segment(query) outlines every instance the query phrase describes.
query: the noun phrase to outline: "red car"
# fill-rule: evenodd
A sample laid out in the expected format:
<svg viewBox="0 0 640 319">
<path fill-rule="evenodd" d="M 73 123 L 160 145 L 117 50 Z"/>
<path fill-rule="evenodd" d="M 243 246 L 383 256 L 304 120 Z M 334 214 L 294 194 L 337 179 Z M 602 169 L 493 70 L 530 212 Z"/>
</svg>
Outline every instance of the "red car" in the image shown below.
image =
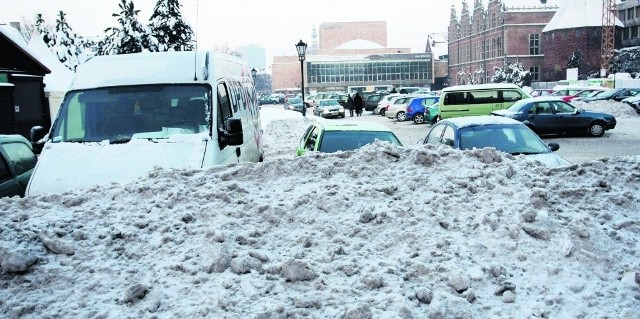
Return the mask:
<svg viewBox="0 0 640 319">
<path fill-rule="evenodd" d="M 588 89 L 585 89 L 573 94 L 574 95 L 563 96 L 562 99 L 566 102 L 568 102 L 580 97 L 586 97 L 590 95 L 595 92 L 601 92 L 605 90 L 607 90 L 603 88 L 592 88 Z"/>
</svg>

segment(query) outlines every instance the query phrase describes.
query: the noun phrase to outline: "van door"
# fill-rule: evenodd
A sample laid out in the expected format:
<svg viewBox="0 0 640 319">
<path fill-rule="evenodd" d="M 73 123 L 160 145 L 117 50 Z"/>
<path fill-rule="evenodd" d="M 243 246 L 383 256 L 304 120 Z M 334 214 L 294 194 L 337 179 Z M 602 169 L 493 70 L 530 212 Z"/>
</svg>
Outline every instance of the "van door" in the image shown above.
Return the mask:
<svg viewBox="0 0 640 319">
<path fill-rule="evenodd" d="M 226 82 L 220 82 L 217 86 L 217 106 L 216 115 L 217 119 L 215 127 L 218 145 L 219 149 L 219 153 L 213 157 L 216 159 L 214 160 L 215 164 L 225 164 L 239 162 L 241 151 L 240 146 L 227 145 L 225 141 L 221 137 L 223 133 L 229 129 L 226 126 L 226 120 L 232 117 L 233 115 L 230 97 L 230 92 Z"/>
</svg>

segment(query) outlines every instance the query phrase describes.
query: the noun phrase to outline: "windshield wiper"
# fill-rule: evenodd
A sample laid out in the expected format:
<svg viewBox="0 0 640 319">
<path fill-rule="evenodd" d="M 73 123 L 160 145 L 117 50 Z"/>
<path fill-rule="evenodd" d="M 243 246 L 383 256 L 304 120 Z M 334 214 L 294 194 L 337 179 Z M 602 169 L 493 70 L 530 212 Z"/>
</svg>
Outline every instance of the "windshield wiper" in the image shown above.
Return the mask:
<svg viewBox="0 0 640 319">
<path fill-rule="evenodd" d="M 112 144 L 123 144 L 128 142 L 131 140 L 131 136 L 125 135 L 119 135 L 111 139 L 109 139 L 111 145 Z"/>
<path fill-rule="evenodd" d="M 543 152 L 514 152 L 509 154 L 516 155 L 528 155 L 543 154 Z"/>
</svg>

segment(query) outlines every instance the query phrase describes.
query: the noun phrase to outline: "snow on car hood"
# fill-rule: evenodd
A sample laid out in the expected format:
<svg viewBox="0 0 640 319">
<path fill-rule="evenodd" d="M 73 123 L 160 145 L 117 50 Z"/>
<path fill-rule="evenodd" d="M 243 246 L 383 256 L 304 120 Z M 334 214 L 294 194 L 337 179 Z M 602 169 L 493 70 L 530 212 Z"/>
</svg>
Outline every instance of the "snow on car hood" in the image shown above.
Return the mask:
<svg viewBox="0 0 640 319">
<path fill-rule="evenodd" d="M 547 167 L 551 168 L 565 166 L 573 164 L 561 156 L 557 154 L 553 153 L 546 153 L 542 154 L 523 155 L 527 159 L 541 162 L 543 164 Z"/>
<path fill-rule="evenodd" d="M 175 136 L 170 139 L 152 141 L 135 139 L 125 144 L 111 144 L 107 141 L 96 143 L 47 143 L 38 160 L 27 189 L 27 196 L 46 193 L 62 193 L 67 191 L 80 189 L 111 182 L 126 183 L 142 177 L 155 167 L 170 168 L 201 168 L 205 150 L 206 140 L 202 135 L 182 135 L 181 137 Z"/>
</svg>

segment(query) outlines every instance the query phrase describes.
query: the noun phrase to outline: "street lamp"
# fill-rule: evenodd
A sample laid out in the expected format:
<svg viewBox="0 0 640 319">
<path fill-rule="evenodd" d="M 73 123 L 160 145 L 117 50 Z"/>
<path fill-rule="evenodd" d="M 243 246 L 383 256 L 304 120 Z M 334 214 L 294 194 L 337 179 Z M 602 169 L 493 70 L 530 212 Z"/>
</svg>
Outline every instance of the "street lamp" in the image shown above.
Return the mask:
<svg viewBox="0 0 640 319">
<path fill-rule="evenodd" d="M 303 100 L 302 107 L 302 115 L 306 117 L 306 106 L 304 103 L 305 98 L 304 97 L 304 65 L 305 55 L 307 47 L 307 46 L 308 45 L 301 40 L 295 45 L 296 47 L 299 59 L 301 66 L 301 82 L 302 102 Z"/>
</svg>

